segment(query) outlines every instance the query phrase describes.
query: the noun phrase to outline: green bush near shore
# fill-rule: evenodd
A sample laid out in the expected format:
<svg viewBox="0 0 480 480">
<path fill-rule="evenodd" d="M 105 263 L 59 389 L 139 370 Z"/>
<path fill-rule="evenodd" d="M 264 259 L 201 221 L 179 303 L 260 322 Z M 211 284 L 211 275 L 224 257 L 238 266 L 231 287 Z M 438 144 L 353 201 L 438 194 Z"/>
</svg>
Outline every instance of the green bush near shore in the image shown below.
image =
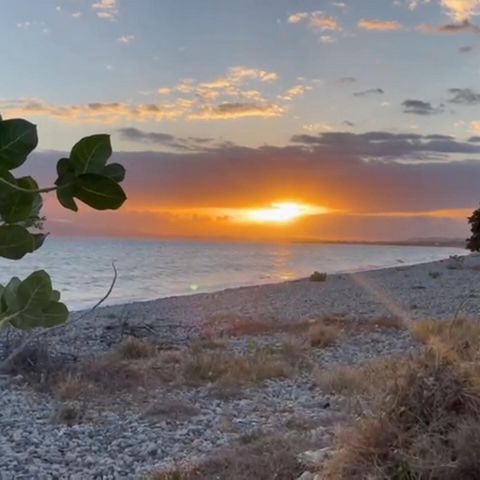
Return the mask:
<svg viewBox="0 0 480 480">
<path fill-rule="evenodd" d="M 327 273 L 323 273 L 316 271 L 310 275 L 309 280 L 315 282 L 325 282 L 327 278 Z"/>
</svg>

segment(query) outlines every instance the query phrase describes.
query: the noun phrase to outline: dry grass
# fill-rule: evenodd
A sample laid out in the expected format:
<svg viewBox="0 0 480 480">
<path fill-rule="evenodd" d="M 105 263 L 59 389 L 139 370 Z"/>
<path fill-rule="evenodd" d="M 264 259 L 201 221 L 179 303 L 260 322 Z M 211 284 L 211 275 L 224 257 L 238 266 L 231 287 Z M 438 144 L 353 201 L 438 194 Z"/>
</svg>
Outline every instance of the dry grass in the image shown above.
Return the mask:
<svg viewBox="0 0 480 480">
<path fill-rule="evenodd" d="M 405 322 L 401 318 L 393 316 L 382 316 L 373 319 L 368 322 L 371 327 L 376 328 L 386 329 L 393 330 L 402 330 L 406 328 Z"/>
<path fill-rule="evenodd" d="M 334 344 L 340 336 L 342 332 L 338 326 L 334 325 L 328 325 L 321 322 L 317 322 L 308 329 L 307 333 L 307 337 L 309 342 L 312 347 L 318 347 L 323 348 Z"/>
<path fill-rule="evenodd" d="M 196 465 L 183 468 L 179 467 L 167 472 L 157 472 L 152 475 L 151 480 L 204 480 L 208 479 L 231 480 L 291 480 L 299 477 L 305 469 L 297 460 L 296 455 L 301 451 L 306 449 L 305 442 L 301 441 L 294 442 L 283 438 L 268 436 L 261 436 L 246 444 L 224 450 L 216 455 Z"/>
<path fill-rule="evenodd" d="M 358 385 L 362 391 L 363 378 L 370 379 L 373 386 L 363 390 L 370 399 L 370 414 L 366 414 L 338 436 L 335 454 L 327 463 L 321 474 L 322 478 L 333 480 L 369 479 L 374 480 L 392 479 L 397 480 L 472 480 L 480 478 L 480 458 L 478 454 L 480 443 L 480 324 L 472 320 L 458 319 L 453 322 L 421 322 L 411 325 L 412 335 L 426 344 L 426 351 L 415 358 L 390 361 L 390 368 L 377 369 L 377 375 L 363 376 L 365 372 L 346 371 L 345 379 L 337 385 L 333 374 L 329 381 L 334 390 L 348 389 L 350 384 Z"/>
<path fill-rule="evenodd" d="M 180 398 L 164 398 L 153 403 L 144 411 L 143 417 L 154 420 L 171 419 L 178 421 L 184 421 L 191 417 L 199 414 L 200 412 L 196 407 L 186 402 Z"/>
<path fill-rule="evenodd" d="M 85 405 L 79 402 L 67 402 L 61 404 L 57 409 L 54 416 L 53 421 L 57 423 L 67 424 L 65 425 L 72 426 L 81 423 L 83 419 L 85 412 Z"/>
<path fill-rule="evenodd" d="M 195 385 L 207 382 L 215 382 L 240 385 L 257 384 L 269 378 L 278 378 L 291 376 L 295 370 L 279 354 L 268 349 L 256 349 L 252 353 L 244 355 L 229 354 L 224 352 L 212 351 L 195 351 L 188 356 L 182 366 L 182 375 L 186 383 Z"/>
<path fill-rule="evenodd" d="M 313 375 L 315 383 L 322 391 L 322 393 L 342 395 L 344 396 L 365 395 L 375 392 L 390 379 L 397 375 L 398 365 L 396 360 L 386 359 L 377 359 L 358 365 L 340 365 L 333 368 L 317 366 L 313 371 Z"/>
<path fill-rule="evenodd" d="M 361 368 L 348 365 L 343 366 L 339 366 L 332 369 L 324 369 L 321 367 L 316 367 L 313 372 L 314 379 L 317 386 L 321 389 L 322 393 L 330 394 L 349 395 L 362 393 L 366 390 L 368 383 L 365 375 L 365 371 Z"/>
<path fill-rule="evenodd" d="M 141 341 L 134 337 L 130 336 L 119 345 L 116 353 L 119 357 L 123 359 L 132 360 L 151 357 L 155 355 L 157 349 L 154 345 Z"/>
</svg>

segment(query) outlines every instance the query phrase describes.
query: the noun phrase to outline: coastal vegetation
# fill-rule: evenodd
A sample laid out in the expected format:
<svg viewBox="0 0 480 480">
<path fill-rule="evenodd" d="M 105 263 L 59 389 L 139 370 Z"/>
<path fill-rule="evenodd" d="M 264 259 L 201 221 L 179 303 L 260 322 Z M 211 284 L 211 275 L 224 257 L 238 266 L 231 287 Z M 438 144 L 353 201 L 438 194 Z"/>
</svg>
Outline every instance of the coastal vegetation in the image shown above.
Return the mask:
<svg viewBox="0 0 480 480">
<path fill-rule="evenodd" d="M 54 191 L 61 206 L 74 212 L 78 211 L 77 199 L 95 210 L 114 210 L 120 208 L 127 198 L 120 184 L 124 179 L 125 171 L 122 165 L 108 162 L 112 152 L 110 137 L 106 135 L 94 135 L 83 138 L 74 145 L 68 157 L 57 160 L 57 177 L 54 186 L 41 188 L 32 176 L 15 177 L 12 172 L 23 165 L 38 144 L 37 127 L 24 119 L 0 119 L 0 257 L 16 261 L 41 248 L 48 235 L 43 230 L 44 218 L 41 214 L 43 204 L 42 195 Z M 6 285 L 0 285 L 0 331 L 10 328 L 29 333 L 38 328 L 48 329 L 56 327 L 66 322 L 68 317 L 68 309 L 60 300 L 60 292 L 52 287 L 51 278 L 45 270 L 37 270 L 23 280 L 14 277 Z M 0 365 L 6 367 L 24 347 L 24 342 L 19 349 L 15 349 Z"/>
</svg>

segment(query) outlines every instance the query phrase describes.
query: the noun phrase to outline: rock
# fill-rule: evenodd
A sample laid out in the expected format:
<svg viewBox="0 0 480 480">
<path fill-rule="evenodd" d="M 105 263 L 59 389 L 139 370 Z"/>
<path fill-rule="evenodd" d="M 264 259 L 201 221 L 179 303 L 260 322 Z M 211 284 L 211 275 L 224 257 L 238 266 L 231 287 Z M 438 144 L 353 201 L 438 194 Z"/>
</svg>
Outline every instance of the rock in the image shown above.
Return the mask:
<svg viewBox="0 0 480 480">
<path fill-rule="evenodd" d="M 317 450 L 312 450 L 306 451 L 298 455 L 298 460 L 303 464 L 309 467 L 317 467 L 321 466 L 324 462 L 330 455 L 331 451 L 331 447 L 327 447 Z"/>
<path fill-rule="evenodd" d="M 314 480 L 314 475 L 310 472 L 306 471 L 300 477 L 299 476 L 297 480 Z"/>
</svg>

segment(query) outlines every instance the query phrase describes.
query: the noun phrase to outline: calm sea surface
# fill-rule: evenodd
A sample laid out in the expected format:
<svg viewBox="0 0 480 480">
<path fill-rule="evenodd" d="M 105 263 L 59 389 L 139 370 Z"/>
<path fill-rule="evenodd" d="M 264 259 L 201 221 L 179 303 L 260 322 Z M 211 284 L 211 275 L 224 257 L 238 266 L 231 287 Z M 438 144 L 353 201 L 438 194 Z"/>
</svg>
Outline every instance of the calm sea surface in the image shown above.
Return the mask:
<svg viewBox="0 0 480 480">
<path fill-rule="evenodd" d="M 118 303 L 200 292 L 208 292 L 231 287 L 277 282 L 307 276 L 315 270 L 331 273 L 353 271 L 438 260 L 456 254 L 465 254 L 464 250 L 453 248 L 340 245 L 271 243 L 248 243 L 181 241 L 154 241 L 110 239 L 77 239 L 51 238 L 46 241 L 42 249 L 18 262 L 0 260 L 0 282 L 4 283 L 12 276 L 24 277 L 36 269 L 47 269 L 51 275 L 55 286 L 62 292 L 63 300 L 72 308 L 81 308 L 90 306 L 103 296 L 109 285 L 113 274 L 111 264 L 113 260 L 116 264 L 119 274 L 115 289 L 107 303 Z"/>
</svg>

